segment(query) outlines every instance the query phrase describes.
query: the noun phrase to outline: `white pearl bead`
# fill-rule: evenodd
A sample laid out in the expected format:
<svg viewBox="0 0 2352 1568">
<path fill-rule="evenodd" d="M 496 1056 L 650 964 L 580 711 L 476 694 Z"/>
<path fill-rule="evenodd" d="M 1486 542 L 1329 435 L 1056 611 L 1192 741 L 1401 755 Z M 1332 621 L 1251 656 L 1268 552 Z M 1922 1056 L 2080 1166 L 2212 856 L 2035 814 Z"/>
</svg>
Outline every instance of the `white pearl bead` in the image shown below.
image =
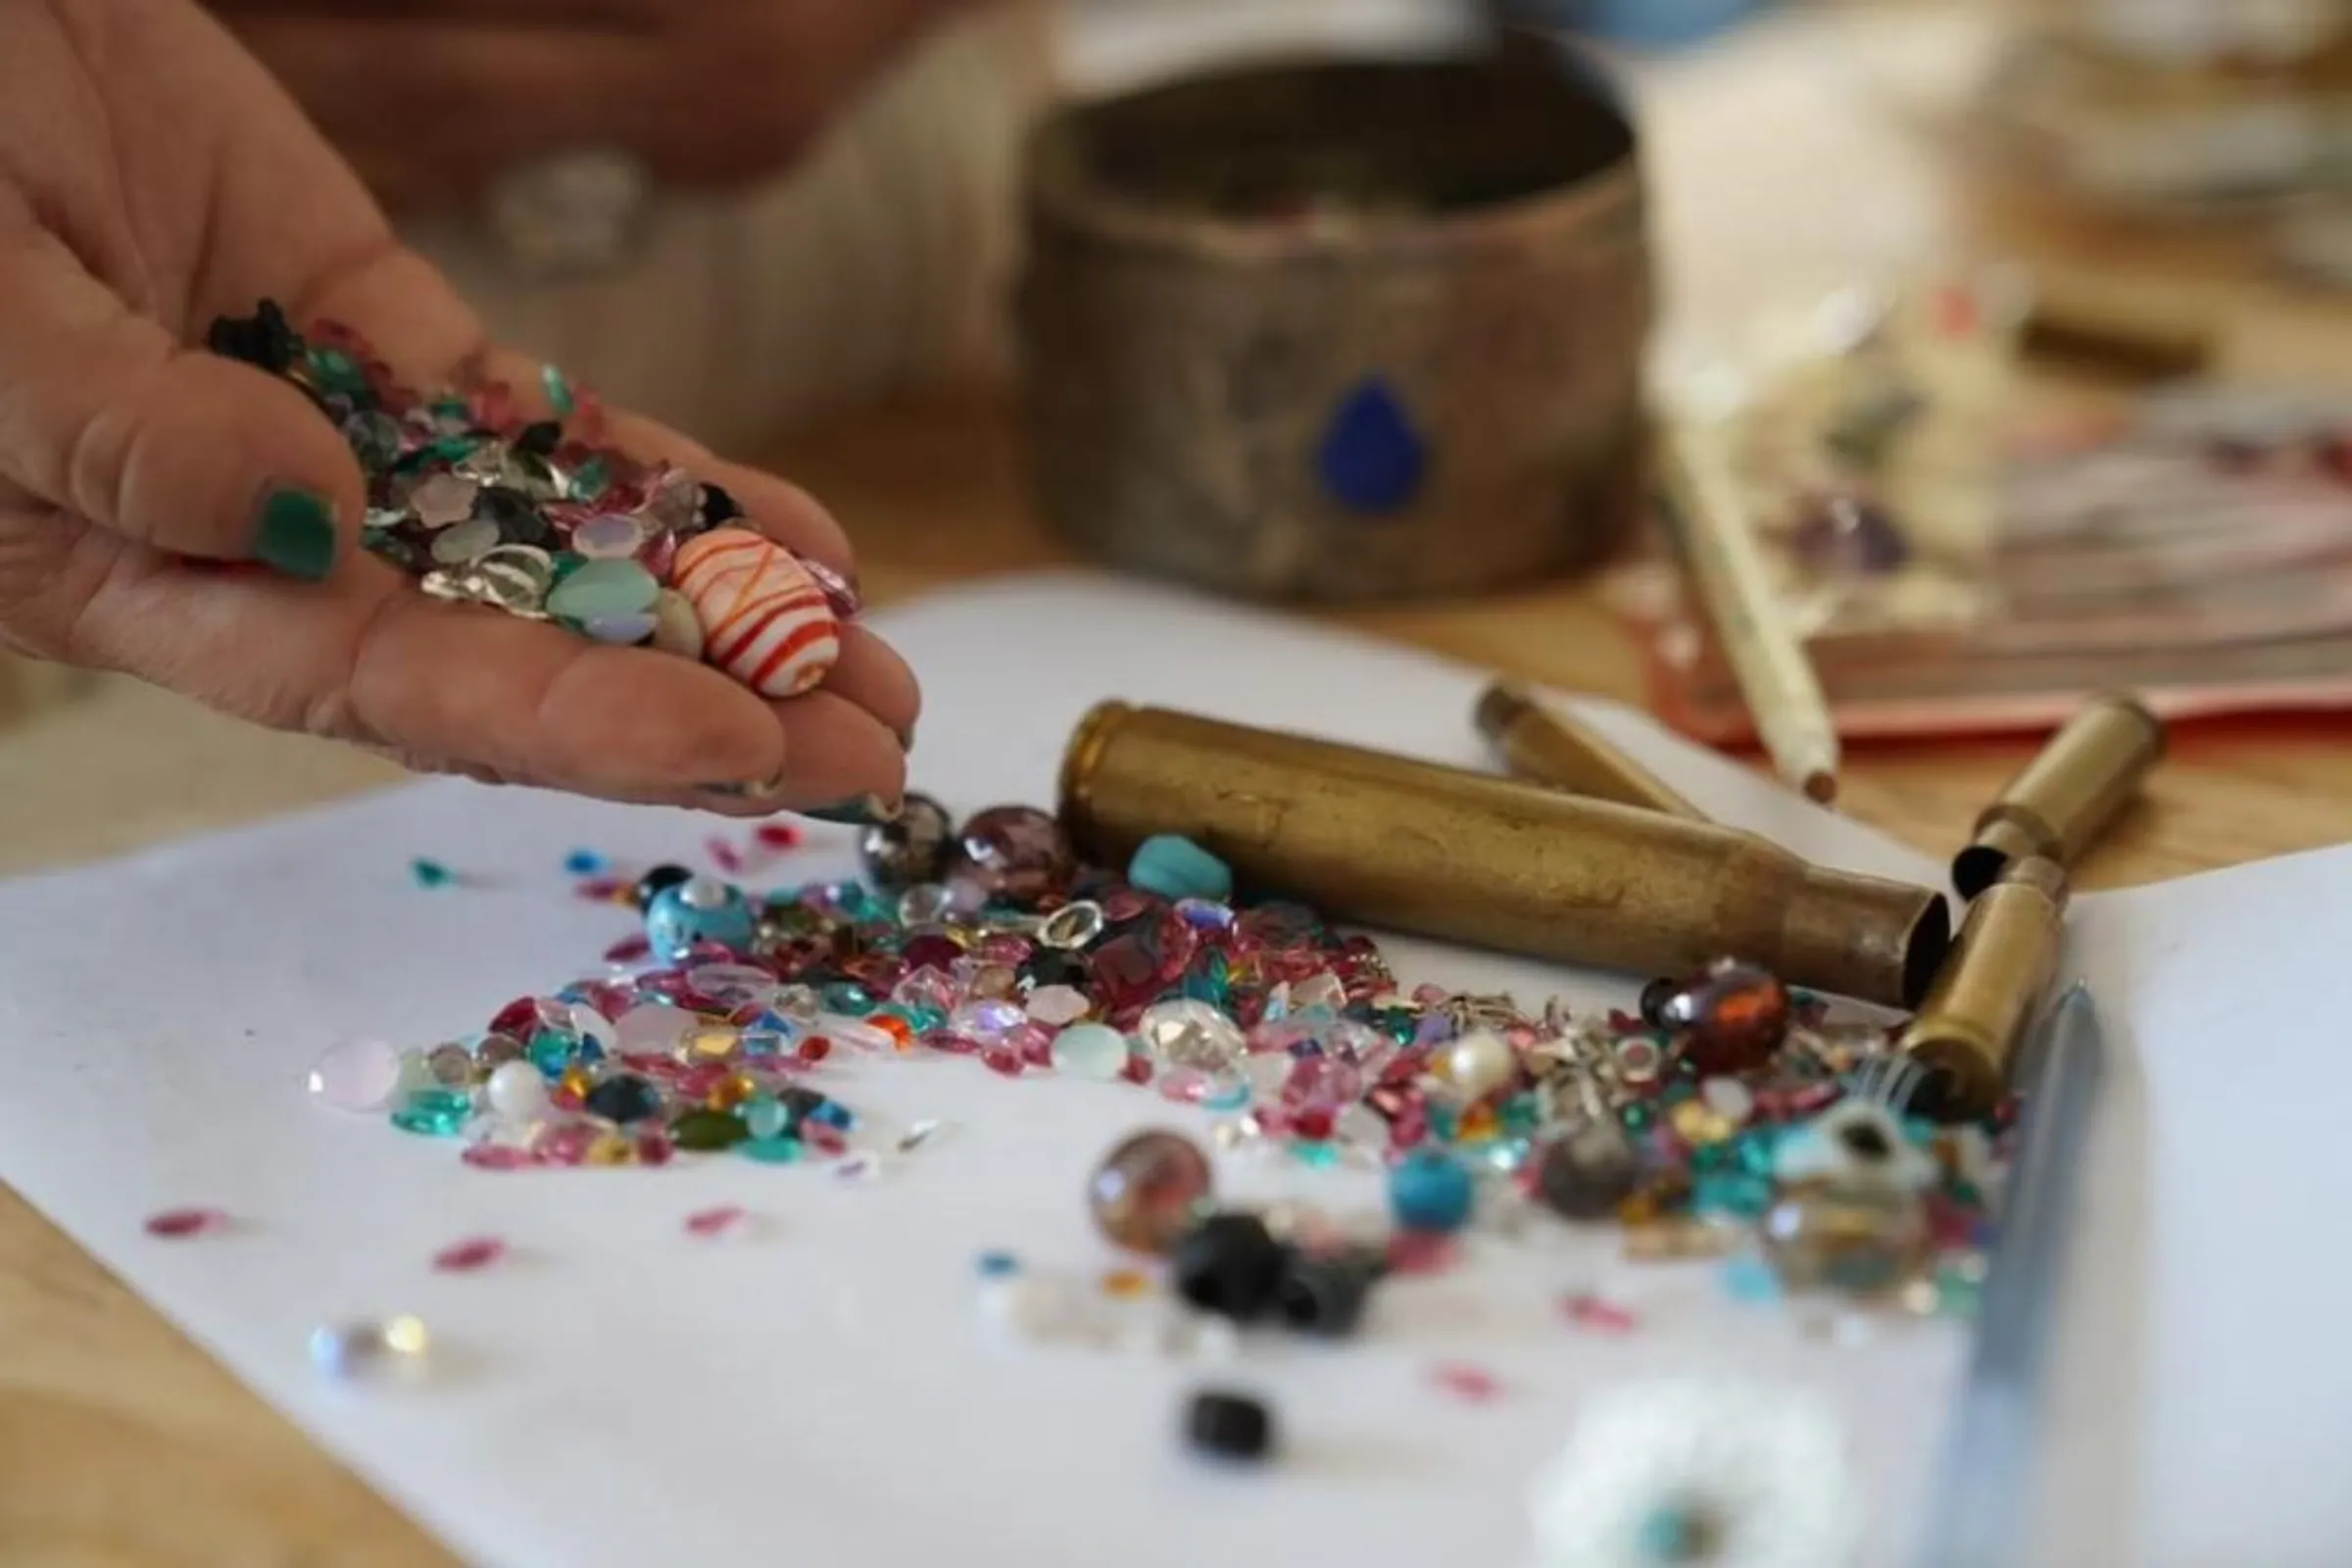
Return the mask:
<svg viewBox="0 0 2352 1568">
<path fill-rule="evenodd" d="M 487 1095 L 491 1108 L 501 1118 L 512 1121 L 529 1120 L 543 1112 L 549 1104 L 548 1089 L 542 1072 L 529 1061 L 517 1059 L 503 1063 L 492 1072 L 487 1082 Z"/>
<path fill-rule="evenodd" d="M 1508 1084 L 1516 1070 L 1516 1059 L 1507 1042 L 1492 1032 L 1481 1030 L 1461 1037 L 1449 1047 L 1446 1057 L 1448 1076 L 1454 1087 L 1472 1098 L 1482 1098 Z"/>
</svg>

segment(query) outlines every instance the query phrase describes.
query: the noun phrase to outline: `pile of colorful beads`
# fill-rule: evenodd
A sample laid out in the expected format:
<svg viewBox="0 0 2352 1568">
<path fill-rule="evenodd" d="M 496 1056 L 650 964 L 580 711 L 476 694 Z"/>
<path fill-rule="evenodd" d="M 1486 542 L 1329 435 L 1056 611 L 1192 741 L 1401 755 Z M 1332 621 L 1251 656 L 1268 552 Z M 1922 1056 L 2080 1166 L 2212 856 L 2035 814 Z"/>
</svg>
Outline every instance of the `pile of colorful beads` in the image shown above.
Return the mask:
<svg viewBox="0 0 2352 1568">
<path fill-rule="evenodd" d="M 213 351 L 255 365 L 302 389 L 334 423 L 360 462 L 369 491 L 362 541 L 370 552 L 416 577 L 437 599 L 488 606 L 524 618 L 555 621 L 601 642 L 647 646 L 710 662 L 768 698 L 790 697 L 817 686 L 839 657 L 840 624 L 859 612 L 855 589 L 823 564 L 798 556 L 746 524 L 728 492 L 669 465 L 642 463 L 595 441 L 602 416 L 551 368 L 541 377 L 553 418 L 528 418 L 510 386 L 485 379 L 428 395 L 400 386 L 358 335 L 329 322 L 297 334 L 276 305 L 265 300 L 252 318 L 218 319 L 207 337 Z"/>
<path fill-rule="evenodd" d="M 1293 903 L 1233 903 L 1225 868 L 1196 845 L 1154 839 L 1123 873 L 1078 863 L 1049 812 L 1000 806 L 957 824 L 936 802 L 913 795 L 897 820 L 862 837 L 863 879 L 762 894 L 675 865 L 587 879 L 583 891 L 635 904 L 642 930 L 610 950 L 604 973 L 506 1005 L 473 1039 L 319 1064 L 313 1087 L 337 1105 L 385 1108 L 404 1130 L 464 1138 L 475 1165 L 660 1162 L 684 1150 L 781 1162 L 841 1153 L 856 1117 L 815 1086 L 835 1053 L 965 1054 L 993 1072 L 1122 1080 L 1214 1113 L 1212 1140 L 1222 1148 L 1386 1171 L 1393 1231 L 1370 1256 L 1360 1236 L 1317 1250 L 1212 1203 L 1209 1161 L 1182 1134 L 1147 1132 L 1113 1150 L 1090 1187 L 1099 1226 L 1118 1246 L 1168 1258 L 1172 1287 L 1195 1305 L 1242 1320 L 1270 1313 L 1311 1332 L 1346 1332 L 1373 1278 L 1446 1250 L 1446 1236 L 1473 1223 L 1518 1224 L 1535 1214 L 1622 1226 L 1630 1256 L 1733 1258 L 1766 1287 L 1898 1297 L 1917 1311 L 1965 1311 L 1971 1303 L 2005 1114 L 1992 1125 L 1940 1126 L 1902 1115 L 1885 1023 L 1836 1020 L 1826 1004 L 1736 960 L 1648 989 L 1642 1013 L 1570 1018 L 1556 1003 L 1529 1012 L 1506 997 L 1399 989 L 1376 946 Z"/>
</svg>

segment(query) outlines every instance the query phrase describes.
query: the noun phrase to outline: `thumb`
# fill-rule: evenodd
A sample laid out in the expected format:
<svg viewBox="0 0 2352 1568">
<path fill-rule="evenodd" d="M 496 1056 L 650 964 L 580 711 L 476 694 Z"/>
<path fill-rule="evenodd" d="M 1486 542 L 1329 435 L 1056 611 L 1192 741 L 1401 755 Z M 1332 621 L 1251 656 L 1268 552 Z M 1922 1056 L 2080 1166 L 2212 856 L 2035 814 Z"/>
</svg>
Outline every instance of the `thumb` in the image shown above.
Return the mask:
<svg viewBox="0 0 2352 1568">
<path fill-rule="evenodd" d="M 264 563 L 297 578 L 325 578 L 362 514 L 366 497 L 358 466 L 336 430 L 300 391 L 258 368 L 178 344 L 161 324 L 132 313 L 44 232 L 24 243 L 0 237 L 0 477 L 103 529 L 173 554 Z"/>
</svg>

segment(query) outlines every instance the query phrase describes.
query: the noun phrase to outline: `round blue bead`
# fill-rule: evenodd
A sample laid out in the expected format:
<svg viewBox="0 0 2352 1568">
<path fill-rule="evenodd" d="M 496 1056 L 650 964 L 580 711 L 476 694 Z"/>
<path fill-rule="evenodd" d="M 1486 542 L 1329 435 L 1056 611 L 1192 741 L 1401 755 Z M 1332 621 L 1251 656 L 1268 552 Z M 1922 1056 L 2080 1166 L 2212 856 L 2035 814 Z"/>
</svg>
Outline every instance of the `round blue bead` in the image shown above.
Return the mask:
<svg viewBox="0 0 2352 1568">
<path fill-rule="evenodd" d="M 713 942 L 737 949 L 750 947 L 756 933 L 756 914 L 740 889 L 700 879 L 662 889 L 645 906 L 646 939 L 656 955 L 668 958 L 682 957 L 697 942 Z"/>
<path fill-rule="evenodd" d="M 1468 1168 L 1444 1151 L 1422 1150 L 1409 1153 L 1390 1170 L 1389 1193 L 1392 1210 L 1398 1225 L 1408 1231 L 1446 1233 L 1457 1230 L 1468 1221 L 1475 1202 L 1475 1181 Z"/>
<path fill-rule="evenodd" d="M 1171 900 L 1196 899 L 1220 902 L 1230 898 L 1233 888 L 1232 870 L 1218 858 L 1188 839 L 1175 835 L 1158 835 L 1146 840 L 1137 850 L 1128 868 L 1128 881 L 1135 887 Z"/>
</svg>

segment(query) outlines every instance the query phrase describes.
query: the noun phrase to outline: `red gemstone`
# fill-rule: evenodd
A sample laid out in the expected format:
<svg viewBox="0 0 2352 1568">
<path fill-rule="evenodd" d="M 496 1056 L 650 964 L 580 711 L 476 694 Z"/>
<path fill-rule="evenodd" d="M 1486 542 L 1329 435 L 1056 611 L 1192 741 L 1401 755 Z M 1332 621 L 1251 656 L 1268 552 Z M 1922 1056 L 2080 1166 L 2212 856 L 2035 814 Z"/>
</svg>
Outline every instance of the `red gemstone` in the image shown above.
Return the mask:
<svg viewBox="0 0 2352 1568">
<path fill-rule="evenodd" d="M 1312 1142 L 1324 1142 L 1330 1138 L 1333 1128 L 1333 1116 L 1321 1107 L 1295 1111 L 1290 1118 L 1290 1129 L 1297 1138 Z"/>
<path fill-rule="evenodd" d="M 1130 1055 L 1120 1075 L 1128 1081 L 1139 1086 L 1149 1085 L 1152 1076 L 1152 1066 L 1148 1058 L 1139 1054 Z"/>
<path fill-rule="evenodd" d="M 738 1228 L 747 1217 L 747 1211 L 739 1205 L 727 1204 L 700 1210 L 688 1215 L 683 1226 L 689 1235 L 705 1239 L 720 1237 Z"/>
<path fill-rule="evenodd" d="M 743 859 L 734 846 L 723 839 L 713 836 L 706 841 L 706 851 L 712 863 L 722 871 L 730 875 L 740 874 L 744 867 Z"/>
<path fill-rule="evenodd" d="M 667 1163 L 675 1151 L 671 1140 L 662 1132 L 649 1132 L 640 1136 L 636 1144 L 636 1157 L 639 1163 L 650 1166 L 660 1166 Z"/>
<path fill-rule="evenodd" d="M 228 1222 L 226 1214 L 220 1209 L 207 1207 L 180 1207 L 157 1212 L 144 1221 L 148 1235 L 165 1239 L 183 1239 L 215 1233 L 226 1229 Z"/>
<path fill-rule="evenodd" d="M 754 830 L 754 837 L 760 845 L 770 850 L 785 851 L 796 849 L 804 842 L 804 835 L 800 829 L 792 825 L 780 823 L 762 823 Z"/>
<path fill-rule="evenodd" d="M 925 934 L 910 939 L 902 950 L 901 956 L 906 970 L 933 968 L 945 973 L 952 972 L 957 961 L 964 956 L 964 950 L 950 938 L 936 934 Z"/>
<path fill-rule="evenodd" d="M 981 1053 L 982 1063 L 994 1071 L 1008 1077 L 1018 1076 L 1022 1073 L 1024 1065 L 1020 1053 L 1001 1044 L 987 1047 Z"/>
<path fill-rule="evenodd" d="M 1630 1310 L 1589 1293 L 1577 1293 L 1566 1298 L 1562 1303 L 1562 1311 L 1573 1324 L 1604 1333 L 1619 1334 L 1630 1333 L 1638 1327 L 1639 1320 Z"/>
<path fill-rule="evenodd" d="M 1463 1363 L 1439 1363 L 1431 1368 L 1432 1379 L 1446 1392 L 1468 1402 L 1484 1403 L 1495 1399 L 1501 1394 L 1501 1385 L 1495 1377 L 1483 1369 Z"/>
<path fill-rule="evenodd" d="M 484 1143 L 470 1146 L 461 1155 L 463 1162 L 477 1168 L 502 1171 L 518 1169 L 537 1162 L 524 1151 L 508 1145 Z"/>
<path fill-rule="evenodd" d="M 512 1002 L 495 1014 L 488 1025 L 488 1032 L 508 1035 L 519 1039 L 527 1039 L 538 1030 L 541 1020 L 538 999 L 531 997 L 522 997 Z"/>
<path fill-rule="evenodd" d="M 508 1248 L 504 1242 L 494 1237 L 474 1237 L 453 1244 L 436 1252 L 432 1260 L 432 1268 L 442 1272 L 472 1272 L 490 1266 L 505 1256 Z"/>
<path fill-rule="evenodd" d="M 832 1052 L 832 1042 L 822 1035 L 812 1035 L 803 1040 L 796 1049 L 795 1054 L 804 1062 L 813 1063 L 824 1060 Z"/>
</svg>

